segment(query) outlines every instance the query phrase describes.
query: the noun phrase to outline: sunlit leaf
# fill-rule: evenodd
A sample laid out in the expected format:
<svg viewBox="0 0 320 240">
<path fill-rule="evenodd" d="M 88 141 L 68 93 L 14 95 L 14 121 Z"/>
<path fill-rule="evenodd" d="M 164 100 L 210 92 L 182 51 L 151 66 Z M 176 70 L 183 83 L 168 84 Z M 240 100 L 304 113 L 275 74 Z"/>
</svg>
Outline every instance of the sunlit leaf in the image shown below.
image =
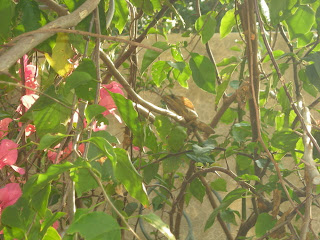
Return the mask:
<svg viewBox="0 0 320 240">
<path fill-rule="evenodd" d="M 139 140 L 141 145 L 143 142 L 143 138 L 144 134 L 143 132 L 143 128 L 141 124 L 140 119 L 136 110 L 134 109 L 133 104 L 131 100 L 127 99 L 123 96 L 121 94 L 109 92 L 114 101 L 119 111 L 121 118 L 130 129 L 138 140 Z"/>
<path fill-rule="evenodd" d="M 119 182 L 121 182 L 132 197 L 136 199 L 142 204 L 145 206 L 149 205 L 149 202 L 147 194 L 142 181 L 142 177 L 136 170 L 132 164 L 126 151 L 122 149 L 117 148 L 114 150 L 117 156 L 117 162 L 115 170 L 115 175 Z"/>
<path fill-rule="evenodd" d="M 63 139 L 69 136 L 70 135 L 60 134 L 62 133 L 59 133 L 55 134 L 47 134 L 43 136 L 40 140 L 40 143 L 38 147 L 39 150 L 43 150 L 47 148 L 52 147 L 56 145 Z"/>
<path fill-rule="evenodd" d="M 44 188 L 53 180 L 58 178 L 60 174 L 64 172 L 69 170 L 75 166 L 69 162 L 64 162 L 66 163 L 51 165 L 45 173 L 38 174 L 31 176 L 25 185 L 24 183 L 23 193 L 27 196 L 33 195 L 40 191 L 40 190 Z"/>
<path fill-rule="evenodd" d="M 206 91 L 211 93 L 215 93 L 215 86 L 216 76 L 215 69 L 212 63 L 207 57 L 200 55 L 196 53 L 191 53 L 191 58 L 189 63 L 192 71 L 192 75 L 193 79 L 197 86 Z"/>
<path fill-rule="evenodd" d="M 141 215 L 140 218 L 142 218 L 146 221 L 151 225 L 161 232 L 166 238 L 170 240 L 174 240 L 176 239 L 172 233 L 171 233 L 168 225 L 163 222 L 161 218 L 153 213 L 149 213 L 151 214 Z"/>
<path fill-rule="evenodd" d="M 119 33 L 120 34 L 121 34 L 128 20 L 129 12 L 128 6 L 126 1 L 124 0 L 115 0 L 115 11 L 113 19 L 114 24 L 115 22 L 115 27 L 118 29 Z"/>
<path fill-rule="evenodd" d="M 89 105 L 85 110 L 85 116 L 88 123 L 88 124 L 91 123 L 92 119 L 100 114 L 106 110 L 106 108 L 102 106 L 97 104 L 92 104 L 94 105 Z"/>
<path fill-rule="evenodd" d="M 61 240 L 61 237 L 55 228 L 51 227 L 50 226 L 47 230 L 47 231 L 42 239 L 43 240 Z"/>
<path fill-rule="evenodd" d="M 305 5 L 301 5 L 303 6 L 299 6 L 299 7 L 293 15 L 286 20 L 288 27 L 290 38 L 291 39 L 298 37 L 301 33 L 302 35 L 308 33 L 311 29 L 312 25 L 314 24 L 315 18 L 315 14 L 313 10 L 309 7 Z"/>
<path fill-rule="evenodd" d="M 296 144 L 299 138 L 299 136 L 295 133 L 291 131 L 276 131 L 272 136 L 271 141 L 271 145 L 276 148 L 281 149 L 284 151 L 288 152 L 289 151 L 295 149 Z"/>
<path fill-rule="evenodd" d="M 160 87 L 162 82 L 166 79 L 168 78 L 168 72 L 173 68 L 165 61 L 156 61 L 152 66 L 152 72 L 151 72 L 153 80 L 157 87 Z"/>
<path fill-rule="evenodd" d="M 215 32 L 216 25 L 215 14 L 216 16 L 215 12 L 209 12 L 209 13 L 198 18 L 195 24 L 195 28 L 196 30 L 201 36 L 202 43 L 205 44 L 210 40 Z"/>
<path fill-rule="evenodd" d="M 73 65 L 68 61 L 73 57 L 74 53 L 69 42 L 69 38 L 67 34 L 65 33 L 57 33 L 56 45 L 55 46 L 52 50 L 52 56 L 48 55 L 50 54 L 45 53 L 45 56 L 50 65 L 61 77 L 66 77 L 73 69 Z"/>
<path fill-rule="evenodd" d="M 150 65 L 162 52 L 158 52 L 148 49 L 145 53 L 143 57 L 141 68 L 140 70 L 141 74 L 147 69 Z M 163 50 L 164 51 L 170 48 L 170 44 L 169 46 L 166 42 L 156 42 L 156 43 L 151 46 L 153 46 Z"/>
<path fill-rule="evenodd" d="M 70 225 L 67 231 L 68 234 L 78 233 L 87 240 L 107 239 L 114 240 L 121 240 L 121 234 L 120 227 L 115 219 L 111 216 L 103 212 L 92 212 L 90 213 L 84 214 Z"/>
<path fill-rule="evenodd" d="M 235 27 L 236 21 L 234 11 L 236 10 L 232 9 L 227 11 L 221 20 L 220 29 L 220 37 L 223 38 L 227 36 L 231 31 L 233 27 L 234 25 Z"/>
</svg>

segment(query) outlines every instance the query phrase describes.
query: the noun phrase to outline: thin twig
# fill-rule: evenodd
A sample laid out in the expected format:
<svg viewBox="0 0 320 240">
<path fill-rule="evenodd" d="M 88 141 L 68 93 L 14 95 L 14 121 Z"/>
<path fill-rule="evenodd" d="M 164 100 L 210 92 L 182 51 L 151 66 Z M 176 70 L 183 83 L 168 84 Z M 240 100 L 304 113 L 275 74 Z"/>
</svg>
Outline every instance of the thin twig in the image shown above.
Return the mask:
<svg viewBox="0 0 320 240">
<path fill-rule="evenodd" d="M 104 188 L 104 187 L 99 177 L 90 169 L 87 169 L 94 178 L 98 184 L 102 191 L 103 195 L 105 199 L 111 207 L 123 222 L 126 226 L 138 240 L 142 240 L 141 239 L 137 234 L 131 227 L 128 222 L 127 222 L 125 218 L 114 205 Z"/>
</svg>

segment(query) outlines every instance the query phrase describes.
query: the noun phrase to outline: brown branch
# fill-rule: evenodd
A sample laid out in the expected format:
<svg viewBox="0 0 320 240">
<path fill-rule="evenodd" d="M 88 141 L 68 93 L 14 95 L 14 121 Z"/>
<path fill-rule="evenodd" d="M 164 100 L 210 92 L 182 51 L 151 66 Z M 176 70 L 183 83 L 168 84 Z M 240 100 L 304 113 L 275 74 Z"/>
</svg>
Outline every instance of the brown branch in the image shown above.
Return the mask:
<svg viewBox="0 0 320 240">
<path fill-rule="evenodd" d="M 189 167 L 184 181 L 183 182 L 181 186 L 179 194 L 177 197 L 175 202 L 173 202 L 171 210 L 169 213 L 170 219 L 170 229 L 173 233 L 176 238 L 179 239 L 180 231 L 180 227 L 185 198 L 184 198 L 187 187 L 190 182 L 189 179 L 192 175 L 195 170 L 195 163 L 194 161 L 190 161 Z M 175 226 L 173 230 L 173 216 L 176 210 L 176 208 L 178 209 L 175 222 Z"/>
<path fill-rule="evenodd" d="M 140 43 L 145 39 L 150 29 L 157 24 L 157 23 L 164 15 L 169 8 L 168 4 L 167 6 L 166 4 L 157 14 L 154 18 L 149 24 L 144 31 L 135 41 L 135 42 Z M 124 61 L 129 58 L 130 55 L 135 51 L 136 47 L 137 46 L 131 45 L 128 50 L 123 53 L 122 55 L 117 58 L 114 64 L 114 65 L 116 69 L 119 68 Z M 103 82 L 104 83 L 106 83 L 111 76 L 112 75 L 108 74 L 104 77 Z M 170 0 L 169 2 L 172 4 L 178 0 Z"/>
<path fill-rule="evenodd" d="M 269 55 L 277 74 L 280 81 L 285 91 L 287 97 L 290 103 L 292 108 L 296 114 L 300 122 L 303 129 L 307 131 L 307 133 L 318 152 L 320 153 L 320 148 L 316 140 L 310 132 L 306 129 L 306 125 L 302 116 L 300 112 L 294 102 L 292 96 L 291 96 L 287 87 L 285 83 L 285 81 L 282 75 L 279 67 L 275 59 L 271 49 L 270 45 L 267 40 L 265 35 L 265 31 L 258 7 L 258 4 L 256 0 L 254 0 L 259 26 L 260 26 L 261 34 L 263 40 Z"/>
<path fill-rule="evenodd" d="M 37 1 L 42 3 L 49 7 L 50 9 L 54 11 L 60 16 L 64 16 L 69 14 L 68 10 L 62 6 L 56 3 L 55 1 L 51 0 L 37 0 Z"/>
<path fill-rule="evenodd" d="M 115 78 L 123 87 L 126 91 L 132 98 L 135 102 L 146 108 L 150 111 L 152 111 L 171 118 L 180 123 L 181 123 L 185 124 L 186 122 L 184 118 L 178 115 L 171 111 L 157 106 L 145 100 L 135 92 L 126 80 L 122 75 L 116 68 L 112 61 L 110 59 L 106 54 L 106 53 L 101 50 L 100 53 L 101 58 L 103 61 L 107 66 L 109 71 Z"/>
<path fill-rule="evenodd" d="M 28 36 L 20 40 L 13 46 L 9 49 L 2 53 L 0 57 L 0 71 L 4 72 L 8 70 L 13 64 L 26 53 L 53 35 L 55 33 L 48 32 L 44 33 L 39 33 L 34 36 Z M 59 17 L 55 20 L 40 28 L 39 31 L 44 30 L 55 28 L 69 28 L 75 26 L 92 12 L 99 4 L 100 0 L 86 0 L 82 5 L 69 15 Z"/>
<path fill-rule="evenodd" d="M 218 206 L 214 199 L 213 194 L 211 188 L 205 179 L 201 174 L 199 177 L 199 178 L 206 189 L 206 193 L 210 203 L 213 209 L 216 209 Z M 232 235 L 227 226 L 221 217 L 220 213 L 218 213 L 217 218 L 222 228 L 225 233 L 228 240 L 232 240 L 234 239 L 232 236 Z"/>
<path fill-rule="evenodd" d="M 15 42 L 28 36 L 40 33 L 56 33 L 61 32 L 74 34 L 78 34 L 80 35 L 93 37 L 102 39 L 114 41 L 126 43 L 132 45 L 136 47 L 140 47 L 149 49 L 154 51 L 161 52 L 162 50 L 158 48 L 150 46 L 148 46 L 144 44 L 133 41 L 118 37 L 110 36 L 103 35 L 95 33 L 84 31 L 69 29 L 56 28 L 44 29 L 40 29 L 24 33 L 13 39 L 7 44 L 3 46 L 9 45 L 10 46 L 15 45 L 14 41 Z"/>
</svg>

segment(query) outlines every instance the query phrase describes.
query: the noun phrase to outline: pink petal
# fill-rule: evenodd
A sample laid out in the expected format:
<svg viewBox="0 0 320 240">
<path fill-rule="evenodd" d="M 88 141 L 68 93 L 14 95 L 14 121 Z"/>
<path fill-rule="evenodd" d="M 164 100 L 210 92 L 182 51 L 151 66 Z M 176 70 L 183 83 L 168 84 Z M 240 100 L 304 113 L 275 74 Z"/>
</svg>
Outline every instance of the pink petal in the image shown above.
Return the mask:
<svg viewBox="0 0 320 240">
<path fill-rule="evenodd" d="M 17 144 L 11 140 L 5 139 L 3 139 L 0 143 L 0 169 L 1 169 L 6 165 L 11 165 L 15 164 L 16 161 L 18 156 L 18 149 L 17 151 L 18 144 Z"/>
<path fill-rule="evenodd" d="M 114 93 L 120 93 L 121 95 L 125 95 L 124 94 L 121 88 L 122 88 L 124 87 L 120 84 L 114 81 L 110 82 L 112 83 L 105 85 L 101 85 L 106 88 L 110 91 Z"/>
<path fill-rule="evenodd" d="M 11 165 L 12 169 L 22 175 L 26 174 L 25 173 L 25 169 L 19 167 L 14 165 Z"/>
<path fill-rule="evenodd" d="M 1 139 L 8 134 L 8 127 L 10 123 L 11 121 L 12 123 L 12 119 L 10 118 L 5 118 L 1 120 L 0 121 L 0 139 Z"/>
<path fill-rule="evenodd" d="M 140 151 L 140 148 L 136 146 L 133 146 L 132 149 L 136 151 Z"/>
<path fill-rule="evenodd" d="M 0 209 L 3 209 L 7 207 L 8 206 L 12 205 L 19 199 L 22 194 L 22 192 L 18 183 L 8 183 L 4 188 L 0 189 Z"/>
<path fill-rule="evenodd" d="M 97 121 L 94 121 L 93 125 L 92 127 L 94 132 L 105 130 L 106 130 L 107 126 L 108 125 L 106 125 L 102 122 L 99 123 L 99 125 L 97 125 Z"/>
<path fill-rule="evenodd" d="M 52 227 L 56 229 L 57 231 L 59 227 L 59 221 L 57 221 L 53 223 Z"/>
<path fill-rule="evenodd" d="M 28 110 L 35 102 L 39 97 L 38 95 L 34 94 L 30 94 L 28 95 L 24 95 L 21 99 L 22 104 L 26 107 L 26 110 Z"/>
</svg>

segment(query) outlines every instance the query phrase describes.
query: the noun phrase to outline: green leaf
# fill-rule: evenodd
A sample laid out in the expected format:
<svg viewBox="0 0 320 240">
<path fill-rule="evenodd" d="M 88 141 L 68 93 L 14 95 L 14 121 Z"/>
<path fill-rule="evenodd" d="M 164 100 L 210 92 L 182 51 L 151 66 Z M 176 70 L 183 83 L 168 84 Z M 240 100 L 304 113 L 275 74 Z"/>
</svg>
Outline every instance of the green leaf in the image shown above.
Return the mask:
<svg viewBox="0 0 320 240">
<path fill-rule="evenodd" d="M 320 53 L 312 53 L 314 54 L 310 54 L 305 60 L 309 61 L 312 63 L 309 65 L 307 65 L 306 69 L 306 73 L 309 80 L 318 90 L 319 92 L 320 90 L 320 80 L 319 82 L 320 74 Z"/>
<path fill-rule="evenodd" d="M 51 165 L 45 173 L 33 175 L 33 176 L 29 178 L 29 179 L 24 186 L 23 191 L 24 195 L 27 196 L 35 195 L 35 194 L 43 189 L 49 184 L 51 183 L 51 181 L 58 178 L 60 174 L 69 170 L 75 166 L 69 162 L 64 162 L 66 163 Z"/>
<path fill-rule="evenodd" d="M 217 191 L 220 191 L 227 192 L 227 184 L 226 180 L 222 178 L 219 178 L 210 183 L 211 188 Z"/>
<path fill-rule="evenodd" d="M 232 129 L 231 133 L 234 138 L 234 140 L 238 142 L 242 142 L 246 140 L 247 137 L 251 136 L 251 125 L 249 123 L 245 122 L 240 122 L 242 123 L 236 123 L 232 128 Z"/>
<path fill-rule="evenodd" d="M 97 81 L 96 78 L 95 66 L 92 60 L 86 59 L 84 59 L 72 74 L 68 77 L 66 79 L 65 94 L 68 95 L 71 89 L 75 89 L 75 91 L 78 97 L 89 101 L 95 100 L 96 94 Z"/>
<path fill-rule="evenodd" d="M 54 146 L 58 144 L 61 140 L 72 135 L 67 135 L 59 133 L 58 133 L 54 135 L 52 134 L 47 134 L 43 136 L 40 140 L 40 141 L 39 145 L 37 149 L 39 150 L 43 150 Z"/>
<path fill-rule="evenodd" d="M 187 153 L 186 156 L 192 160 L 196 162 L 199 162 L 204 164 L 209 163 L 214 163 L 214 162 L 210 156 L 206 155 L 199 155 L 192 153 Z"/>
<path fill-rule="evenodd" d="M 169 118 L 165 116 L 161 115 L 157 115 L 159 116 L 156 116 L 154 124 L 158 133 L 160 137 L 164 142 L 171 131 L 173 125 Z"/>
<path fill-rule="evenodd" d="M 311 29 L 311 28 L 315 21 L 315 14 L 313 10 L 309 7 L 305 5 L 301 5 L 303 6 L 299 6 L 299 7 L 293 15 L 286 20 L 286 22 L 288 26 L 288 28 L 290 39 L 295 39 L 293 38 L 299 37 L 300 33 L 302 35 L 308 33 Z"/>
<path fill-rule="evenodd" d="M 201 182 L 198 178 L 195 178 L 190 184 L 190 191 L 193 196 L 202 203 L 203 201 L 203 197 L 204 197 L 206 193 L 206 189 L 205 188 Z"/>
<path fill-rule="evenodd" d="M 178 81 L 181 86 L 185 88 L 188 88 L 188 81 L 192 73 L 191 69 L 190 69 L 189 65 L 188 65 L 183 62 L 180 63 L 182 63 L 186 66 L 181 70 L 176 68 L 174 69 L 173 70 L 173 74 L 174 78 Z"/>
<path fill-rule="evenodd" d="M 270 3 L 269 8 L 270 12 L 271 24 L 274 26 L 278 24 L 279 22 L 284 20 L 291 15 L 291 11 L 290 11 L 297 1 L 298 0 L 280 0 L 282 1 L 276 0 L 271 0 Z"/>
<path fill-rule="evenodd" d="M 51 227 L 53 224 L 55 222 L 66 214 L 67 213 L 61 212 L 55 212 L 53 215 L 52 213 L 48 208 L 46 214 L 44 221 L 41 224 L 41 234 L 44 235 L 46 233 L 47 229 Z"/>
<path fill-rule="evenodd" d="M 253 180 L 254 181 L 260 181 L 259 177 L 255 175 L 245 174 L 242 175 L 238 177 L 240 178 L 247 181 Z"/>
<path fill-rule="evenodd" d="M 231 31 L 232 29 L 236 24 L 235 14 L 234 13 L 235 9 L 234 8 L 232 9 L 227 11 L 221 20 L 220 29 L 220 37 L 223 38 L 227 36 Z"/>
<path fill-rule="evenodd" d="M 140 218 L 142 218 L 146 221 L 151 225 L 161 232 L 166 238 L 170 240 L 174 240 L 176 239 L 172 233 L 170 231 L 169 226 L 162 221 L 161 218 L 153 213 L 149 213 L 151 214 L 141 215 L 140 214 Z"/>
<path fill-rule="evenodd" d="M 96 137 L 92 137 L 86 140 L 82 141 L 83 142 L 90 142 L 95 144 L 104 154 L 106 156 L 110 159 L 113 165 L 117 164 L 116 163 L 116 155 L 112 146 L 108 141 L 108 140 L 103 137 L 98 136 Z"/>
<path fill-rule="evenodd" d="M 285 52 L 281 50 L 276 50 L 272 52 L 275 59 L 279 59 L 281 56 L 285 54 Z M 263 63 L 270 61 L 270 55 L 267 55 L 263 61 Z"/>
<path fill-rule="evenodd" d="M 143 127 L 142 127 L 140 119 L 136 110 L 134 109 L 133 104 L 131 100 L 127 99 L 123 96 L 121 94 L 109 92 L 115 103 L 119 111 L 121 118 L 133 133 L 135 137 L 139 140 L 140 144 L 142 144 L 144 139 Z"/>
<path fill-rule="evenodd" d="M 132 197 L 136 199 L 142 204 L 145 206 L 149 206 L 149 202 L 147 194 L 142 182 L 142 177 L 136 170 L 132 164 L 126 151 L 122 149 L 117 148 L 114 150 L 117 156 L 117 163 L 115 169 L 115 175 L 119 182 L 121 182 Z"/>
<path fill-rule="evenodd" d="M 103 112 L 106 111 L 106 108 L 102 106 L 97 104 L 92 104 L 94 105 L 90 105 L 85 109 L 84 113 L 88 124 L 90 124 L 93 119 L 94 118 Z"/>
<path fill-rule="evenodd" d="M 314 85 L 310 82 L 308 77 L 306 73 L 306 69 L 301 69 L 298 73 L 299 78 L 303 83 L 303 89 L 312 96 L 315 97 L 317 96 L 318 91 Z"/>
<path fill-rule="evenodd" d="M 234 109 L 228 108 L 224 113 L 222 117 L 221 118 L 221 122 L 225 124 L 231 124 L 237 117 L 238 116 L 236 111 Z"/>
<path fill-rule="evenodd" d="M 25 234 L 21 229 L 13 227 L 4 227 L 3 229 L 4 239 L 10 240 L 19 239 L 23 239 L 25 236 Z"/>
<path fill-rule="evenodd" d="M 216 217 L 220 211 L 224 211 L 228 206 L 236 200 L 240 198 L 242 198 L 243 194 L 248 190 L 240 188 L 238 189 L 236 189 L 228 193 L 222 201 L 218 208 L 215 209 L 210 215 L 205 225 L 205 230 L 209 229 L 213 224 L 215 220 Z"/>
<path fill-rule="evenodd" d="M 258 215 L 257 221 L 255 227 L 256 238 L 257 237 L 261 237 L 268 231 L 272 229 L 275 225 L 277 221 L 277 220 L 272 217 L 272 216 L 267 213 L 262 213 Z"/>
<path fill-rule="evenodd" d="M 191 53 L 191 58 L 189 62 L 190 67 L 192 71 L 192 75 L 193 79 L 197 86 L 206 91 L 211 93 L 215 93 L 215 88 L 216 74 L 214 69 L 215 69 L 212 63 L 207 57 L 200 55 L 196 53 Z"/>
<path fill-rule="evenodd" d="M 150 65 L 162 52 L 152 51 L 154 50 L 147 49 L 143 57 L 141 68 L 140 70 L 141 74 L 147 69 Z M 161 49 L 164 51 L 172 47 L 165 42 L 156 42 L 156 43 L 151 46 L 153 46 Z"/>
<path fill-rule="evenodd" d="M 37 135 L 41 137 L 48 133 L 65 132 L 65 126 L 61 123 L 63 123 L 70 117 L 71 109 L 67 108 L 63 106 L 58 103 L 54 103 L 41 110 L 32 112 L 32 117 L 37 131 Z"/>
<path fill-rule="evenodd" d="M 271 145 L 276 148 L 280 149 L 286 152 L 292 151 L 294 149 L 299 138 L 299 136 L 295 133 L 291 131 L 276 131 L 272 136 L 271 141 Z"/>
<path fill-rule="evenodd" d="M 216 16 L 215 12 L 210 12 L 205 15 L 200 16 L 195 23 L 195 28 L 196 30 L 201 36 L 202 43 L 205 44 L 210 40 L 215 32 L 216 25 L 215 14 Z"/>
<path fill-rule="evenodd" d="M 173 152 L 176 152 L 180 150 L 184 146 L 187 135 L 185 128 L 184 128 L 180 126 L 175 126 L 177 127 L 172 128 L 169 134 L 168 135 L 168 144 L 170 148 Z"/>
<path fill-rule="evenodd" d="M 225 57 L 222 61 L 217 64 L 217 67 L 226 66 L 232 63 L 237 63 L 238 61 L 237 57 L 233 56 L 232 57 L 226 58 Z"/>
<path fill-rule="evenodd" d="M 128 20 L 129 12 L 129 10 L 127 4 L 125 0 L 115 0 L 115 11 L 114 16 L 112 20 L 119 32 L 119 34 L 121 34 Z"/>
<path fill-rule="evenodd" d="M 10 28 L 11 20 L 13 16 L 15 5 L 11 0 L 0 0 L 0 23 L 1 21 L 0 28 L 0 41 L 2 41 L 6 40 L 6 38 L 10 36 Z"/>
<path fill-rule="evenodd" d="M 51 227 L 50 226 L 47 230 L 47 231 L 42 239 L 43 240 L 61 240 L 61 237 L 55 228 Z"/>
<path fill-rule="evenodd" d="M 19 1 L 19 2 L 17 6 L 17 10 L 21 11 L 22 16 L 21 21 L 22 25 L 23 25 L 26 32 L 38 29 L 46 23 L 46 21 L 41 11 L 40 10 L 37 2 L 28 0 L 30 1 Z"/>
<path fill-rule="evenodd" d="M 219 85 L 218 84 L 217 91 L 217 92 L 215 100 L 215 104 L 217 107 L 219 103 L 221 98 L 223 95 L 229 84 L 230 80 L 230 78 L 229 78 L 225 80 Z"/>
<path fill-rule="evenodd" d="M 131 202 L 126 205 L 124 210 L 128 216 L 130 216 L 137 210 L 139 206 L 138 203 L 134 202 Z"/>
<path fill-rule="evenodd" d="M 155 86 L 160 87 L 162 82 L 169 77 L 168 76 L 169 71 L 173 68 L 165 61 L 159 61 L 155 63 L 152 66 L 151 75 L 152 73 L 153 82 L 157 85 Z"/>
<path fill-rule="evenodd" d="M 253 162 L 254 161 L 250 158 L 246 156 L 241 155 L 237 155 L 236 158 L 237 168 L 241 171 L 245 170 L 249 168 Z"/>
<path fill-rule="evenodd" d="M 232 210 L 229 208 L 228 208 L 225 210 L 220 212 L 220 215 L 223 221 L 229 223 L 231 223 L 237 226 L 237 223 L 235 217 L 235 213 L 237 213 L 239 217 L 239 212 L 237 211 Z"/>
<path fill-rule="evenodd" d="M 73 234 L 78 232 L 83 237 L 87 240 L 100 240 L 104 239 L 113 240 L 121 240 L 121 234 L 120 227 L 115 219 L 111 216 L 103 212 L 93 212 L 91 213 L 84 214 L 73 222 L 69 227 L 67 231 L 68 234 Z"/>
<path fill-rule="evenodd" d="M 45 186 L 43 186 L 45 187 L 33 195 L 31 197 L 31 203 L 33 207 L 38 213 L 42 218 L 44 216 L 47 209 L 48 202 L 51 190 L 51 185 L 49 184 Z"/>
<path fill-rule="evenodd" d="M 93 177 L 88 169 L 84 168 L 77 168 L 72 170 L 70 174 L 70 175 L 72 179 L 75 183 L 76 190 L 78 198 L 79 197 L 81 197 L 83 193 L 89 191 L 98 187 L 99 186 L 95 179 Z M 80 159 L 80 161 L 85 161 L 84 159 Z"/>
</svg>

